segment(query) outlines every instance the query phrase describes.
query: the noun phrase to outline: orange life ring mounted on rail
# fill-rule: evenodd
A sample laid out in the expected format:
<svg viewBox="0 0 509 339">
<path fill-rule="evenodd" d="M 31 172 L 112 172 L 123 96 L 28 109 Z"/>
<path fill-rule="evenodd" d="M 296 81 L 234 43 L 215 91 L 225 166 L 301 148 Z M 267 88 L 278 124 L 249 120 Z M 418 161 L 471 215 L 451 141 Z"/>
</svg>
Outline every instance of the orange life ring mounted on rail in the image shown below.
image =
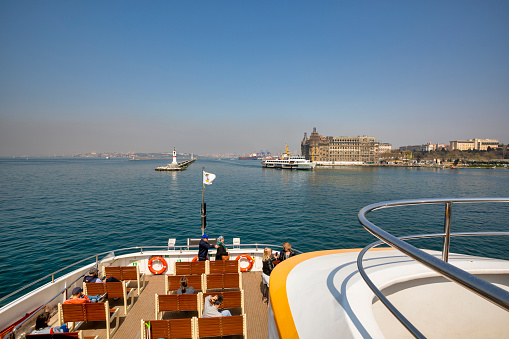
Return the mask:
<svg viewBox="0 0 509 339">
<path fill-rule="evenodd" d="M 241 254 L 243 255 L 239 255 L 236 259 L 238 261 L 243 258 L 248 260 L 248 262 L 249 262 L 247 267 L 242 267 L 241 265 L 240 271 L 242 272 L 246 272 L 251 270 L 253 266 L 254 262 L 253 258 L 250 255 L 246 254 Z"/>
<path fill-rule="evenodd" d="M 192 260 L 192 262 L 194 262 L 198 261 L 199 258 L 197 257 L 199 256 L 195 256 Z"/>
<path fill-rule="evenodd" d="M 168 266 L 166 261 L 163 257 L 159 256 L 153 256 L 155 257 L 151 257 L 148 262 L 148 268 L 152 274 L 153 273 L 155 275 L 159 275 L 166 271 L 166 270 Z M 154 261 L 158 261 L 162 264 L 162 268 L 159 270 L 155 270 L 152 265 Z"/>
</svg>

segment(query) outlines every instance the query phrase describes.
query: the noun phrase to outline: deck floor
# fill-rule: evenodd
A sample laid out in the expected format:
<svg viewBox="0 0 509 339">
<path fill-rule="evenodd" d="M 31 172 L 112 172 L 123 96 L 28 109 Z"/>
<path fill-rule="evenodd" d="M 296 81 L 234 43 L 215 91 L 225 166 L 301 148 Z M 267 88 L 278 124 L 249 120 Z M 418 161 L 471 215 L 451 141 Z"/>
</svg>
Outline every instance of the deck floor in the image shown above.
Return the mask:
<svg viewBox="0 0 509 339">
<path fill-rule="evenodd" d="M 155 319 L 155 294 L 164 294 L 164 276 L 147 276 L 146 281 L 146 287 L 141 294 L 139 298 L 135 296 L 135 303 L 126 316 L 124 314 L 122 300 L 114 301 L 110 300 L 111 304 L 110 307 L 120 307 L 119 313 L 120 323 L 119 328 L 112 338 L 113 339 L 133 338 L 134 339 L 140 338 L 141 334 L 141 319 L 148 320 Z M 246 272 L 242 274 L 242 282 L 245 300 L 245 311 L 247 318 L 247 336 L 251 339 L 263 339 L 268 338 L 267 326 L 268 322 L 268 310 L 267 305 L 263 303 L 262 298 L 261 285 L 262 283 L 261 272 Z M 84 336 L 93 336 L 97 335 L 99 339 L 106 339 L 105 322 L 90 322 L 82 325 L 79 329 L 84 330 Z M 174 317 L 197 316 L 197 314 L 177 314 L 166 312 L 163 318 L 168 319 Z M 115 322 L 110 325 L 114 326 Z"/>
</svg>

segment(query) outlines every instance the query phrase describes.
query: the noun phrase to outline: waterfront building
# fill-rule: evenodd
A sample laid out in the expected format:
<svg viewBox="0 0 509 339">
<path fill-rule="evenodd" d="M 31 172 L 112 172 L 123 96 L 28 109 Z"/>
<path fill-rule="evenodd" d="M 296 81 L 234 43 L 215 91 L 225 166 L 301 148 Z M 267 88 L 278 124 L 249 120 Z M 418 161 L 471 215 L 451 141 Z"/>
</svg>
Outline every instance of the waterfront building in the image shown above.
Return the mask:
<svg viewBox="0 0 509 339">
<path fill-rule="evenodd" d="M 439 151 L 443 150 L 448 151 L 450 150 L 450 145 L 448 144 L 441 144 L 437 143 L 436 145 L 435 143 L 435 151 Z"/>
<path fill-rule="evenodd" d="M 375 138 L 366 136 L 348 137 L 343 136 L 339 137 L 328 136 L 326 137 L 319 135 L 317 131 L 315 126 L 308 139 L 306 132 L 301 143 L 301 154 L 308 160 L 322 164 L 350 164 L 373 163 L 378 162 L 379 156 L 379 144 Z"/>
<path fill-rule="evenodd" d="M 435 145 L 430 142 L 426 143 L 428 144 L 421 145 L 420 151 L 423 152 L 430 152 L 435 150 Z"/>
<path fill-rule="evenodd" d="M 441 151 L 442 149 L 449 150 L 449 145 L 440 144 L 440 143 L 433 144 L 429 141 L 428 143 L 420 145 L 412 145 L 402 146 L 398 149 L 402 152 L 408 151 L 415 152 L 424 152 Z"/>
<path fill-rule="evenodd" d="M 409 151 L 413 152 L 417 152 L 421 151 L 421 149 L 422 145 L 406 145 L 408 146 L 403 146 L 399 147 L 399 150 L 402 152 Z"/>
<path fill-rule="evenodd" d="M 379 154 L 382 154 L 387 152 L 391 152 L 392 150 L 392 144 L 389 143 L 385 143 L 379 142 Z"/>
<path fill-rule="evenodd" d="M 468 150 L 477 150 L 486 151 L 490 147 L 491 149 L 498 148 L 498 144 L 499 144 L 498 140 L 494 139 L 480 139 L 474 138 L 474 139 L 450 141 L 450 150 L 462 150 L 460 151 Z"/>
</svg>

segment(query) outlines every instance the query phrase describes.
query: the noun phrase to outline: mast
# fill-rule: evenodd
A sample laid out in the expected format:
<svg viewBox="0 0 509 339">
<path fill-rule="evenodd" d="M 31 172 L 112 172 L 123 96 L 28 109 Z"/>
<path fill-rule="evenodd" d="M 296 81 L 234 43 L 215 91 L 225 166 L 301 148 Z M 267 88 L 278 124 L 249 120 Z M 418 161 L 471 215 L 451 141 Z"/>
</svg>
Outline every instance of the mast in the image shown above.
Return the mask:
<svg viewBox="0 0 509 339">
<path fill-rule="evenodd" d="M 204 171 L 204 167 L 202 167 L 202 196 L 201 215 L 201 227 L 202 235 L 204 234 L 206 226 L 206 205 L 204 201 L 205 183 L 203 179 Z"/>
</svg>

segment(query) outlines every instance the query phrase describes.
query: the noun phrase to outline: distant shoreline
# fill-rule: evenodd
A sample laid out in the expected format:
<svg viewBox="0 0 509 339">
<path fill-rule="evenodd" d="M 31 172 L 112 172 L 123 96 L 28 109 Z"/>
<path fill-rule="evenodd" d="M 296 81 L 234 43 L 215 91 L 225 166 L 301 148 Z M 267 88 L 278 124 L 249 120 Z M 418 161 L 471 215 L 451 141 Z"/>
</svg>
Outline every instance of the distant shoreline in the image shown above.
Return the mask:
<svg viewBox="0 0 509 339">
<path fill-rule="evenodd" d="M 509 159 L 500 159 L 497 163 L 489 164 L 459 164 L 455 165 L 452 163 L 448 163 L 440 165 L 434 164 L 401 164 L 403 163 L 395 164 L 317 164 L 316 169 L 329 169 L 341 167 L 384 167 L 407 168 L 424 168 L 447 169 L 509 169 Z M 19 161 L 36 160 L 102 160 L 106 161 L 111 160 L 138 161 L 147 161 L 154 160 L 161 161 L 163 160 L 172 161 L 172 157 L 144 158 L 136 158 L 112 157 L 108 158 L 104 157 L 17 157 L 0 157 L 0 160 L 15 160 Z M 195 159 L 220 160 L 220 159 L 205 157 L 195 157 Z M 184 158 L 180 158 L 180 160 L 191 160 Z"/>
</svg>

